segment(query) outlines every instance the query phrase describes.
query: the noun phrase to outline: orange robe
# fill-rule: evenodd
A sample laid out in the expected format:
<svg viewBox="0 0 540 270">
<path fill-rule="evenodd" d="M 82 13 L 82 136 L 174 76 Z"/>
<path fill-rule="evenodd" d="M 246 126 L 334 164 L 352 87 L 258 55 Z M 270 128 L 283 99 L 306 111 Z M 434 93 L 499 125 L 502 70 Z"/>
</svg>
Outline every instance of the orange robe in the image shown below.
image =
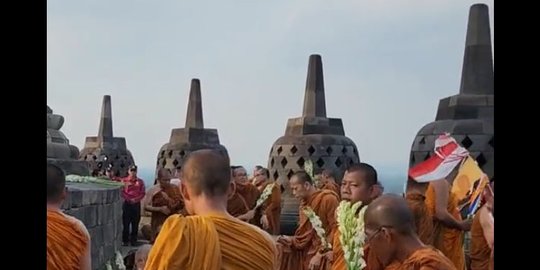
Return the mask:
<svg viewBox="0 0 540 270">
<path fill-rule="evenodd" d="M 235 191 L 231 198 L 230 197 L 227 203 L 227 210 L 229 214 L 235 217 L 237 217 L 246 213 L 249 211 L 247 204 L 243 197 L 236 191 Z"/>
<path fill-rule="evenodd" d="M 80 225 L 76 223 L 62 213 L 56 210 L 47 209 L 47 270 L 67 270 L 80 269 L 84 255 L 87 251 L 88 245 L 90 239 L 87 232 L 82 231 Z"/>
<path fill-rule="evenodd" d="M 433 218 L 433 246 L 442 252 L 446 257 L 452 261 L 458 270 L 462 270 L 465 269 L 465 258 L 463 244 L 463 232 L 460 230 L 446 227 L 440 222 Z M 431 216 L 435 216 L 436 200 L 435 191 L 431 183 L 426 190 L 426 198 L 425 200 L 428 211 Z M 456 196 L 451 191 L 448 199 L 447 210 L 455 219 L 461 221 L 461 216 L 458 207 L 458 201 Z"/>
<path fill-rule="evenodd" d="M 267 270 L 274 269 L 276 260 L 276 247 L 271 238 L 267 233 L 252 225 L 222 214 L 211 214 L 211 215 L 183 217 L 179 215 L 173 215 L 167 219 L 148 257 L 145 269 L 160 270 L 176 269 L 193 270 Z"/>
<path fill-rule="evenodd" d="M 171 214 L 166 215 L 161 212 L 151 212 L 151 227 L 152 235 L 156 235 L 158 229 L 165 221 L 168 217 L 172 214 L 179 213 L 184 207 L 184 202 L 179 189 L 176 186 L 169 184 L 170 185 L 160 186 L 161 191 L 156 193 L 152 198 L 152 206 L 157 207 L 167 206 L 171 210 Z M 163 193 L 167 194 L 167 196 L 171 199 L 170 201 L 164 198 Z"/>
<path fill-rule="evenodd" d="M 415 219 L 416 231 L 420 239 L 424 244 L 429 245 L 433 245 L 433 218 L 430 214 L 426 205 L 425 200 L 425 196 L 421 194 L 417 193 L 406 193 L 406 199 L 409 207 L 413 213 Z"/>
<path fill-rule="evenodd" d="M 257 199 L 258 199 L 261 193 L 253 184 L 249 183 L 236 183 L 236 189 L 239 194 L 243 197 L 249 209 L 253 209 L 255 207 Z"/>
<path fill-rule="evenodd" d="M 280 231 L 281 202 L 281 191 L 279 183 L 276 182 L 272 189 L 271 195 L 267 199 L 260 207 L 259 214 L 255 216 L 254 220 L 256 224 L 260 224 L 260 217 L 262 216 L 261 212 L 265 214 L 268 220 L 268 225 L 269 227 L 267 231 L 273 235 L 278 235 Z M 267 182 L 262 187 L 263 192 L 267 185 L 272 183 Z"/>
<path fill-rule="evenodd" d="M 340 198 L 340 188 L 338 184 L 334 182 L 327 182 L 320 188 L 324 190 L 329 190 L 335 192 L 339 200 Z"/>
<path fill-rule="evenodd" d="M 491 250 L 485 238 L 482 227 L 480 221 L 480 211 L 473 217 L 473 222 L 471 228 L 471 247 L 470 252 L 471 266 L 471 270 L 489 270 L 493 269 L 491 261 Z"/>
<path fill-rule="evenodd" d="M 395 269 L 400 270 L 458 270 L 448 258 L 447 258 L 439 251 L 430 247 L 426 247 L 416 251 L 412 254 Z"/>
<path fill-rule="evenodd" d="M 334 235 L 333 244 L 332 246 L 333 250 L 333 255 L 332 270 L 347 270 L 346 262 L 345 261 L 343 249 L 340 240 L 339 241 L 340 233 L 336 228 Z M 364 245 L 364 255 L 363 257 L 366 262 L 366 267 L 362 270 L 381 270 L 390 269 L 387 267 L 386 269 L 377 257 L 374 252 L 370 252 L 369 244 Z"/>
<path fill-rule="evenodd" d="M 317 215 L 320 219 L 329 243 L 333 243 L 333 230 L 336 226 L 335 212 L 339 203 L 338 199 L 333 191 L 325 190 L 318 190 L 306 201 L 301 203 L 299 209 L 299 225 L 293 237 L 291 246 L 279 246 L 280 257 L 279 262 L 279 269 L 284 270 L 294 269 L 303 270 L 308 270 L 309 263 L 312 258 L 317 252 L 321 251 L 321 245 L 320 240 L 307 217 L 303 212 L 303 207 L 310 207 Z M 330 264 L 323 256 L 320 266 L 317 270 L 324 270 L 332 268 Z"/>
</svg>

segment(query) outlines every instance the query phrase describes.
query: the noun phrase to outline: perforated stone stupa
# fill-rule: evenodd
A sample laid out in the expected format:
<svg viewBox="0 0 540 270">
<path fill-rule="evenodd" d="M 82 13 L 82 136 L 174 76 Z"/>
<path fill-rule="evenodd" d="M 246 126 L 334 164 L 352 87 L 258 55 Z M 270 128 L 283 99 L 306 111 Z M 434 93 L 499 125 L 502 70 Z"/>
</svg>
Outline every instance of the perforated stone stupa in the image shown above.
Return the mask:
<svg viewBox="0 0 540 270">
<path fill-rule="evenodd" d="M 426 159 L 433 154 L 434 142 L 439 135 L 445 132 L 450 133 L 460 144 L 468 149 L 484 172 L 488 174 L 491 179 L 494 175 L 494 77 L 488 6 L 484 4 L 476 4 L 470 7 L 460 90 L 458 94 L 440 100 L 435 121 L 428 124 L 421 128 L 414 140 L 410 156 L 410 165 L 412 166 Z M 410 180 L 409 187 L 414 183 Z"/>
<path fill-rule="evenodd" d="M 63 169 L 68 174 L 89 175 L 89 164 L 86 162 L 78 160 L 79 150 L 76 146 L 69 144 L 69 141 L 65 135 L 60 130 L 64 123 L 64 117 L 58 114 L 54 114 L 51 108 L 47 105 L 47 162 L 57 165 Z"/>
<path fill-rule="evenodd" d="M 298 212 L 298 202 L 292 195 L 288 183 L 289 179 L 293 173 L 303 169 L 306 160 L 312 160 L 315 169 L 331 169 L 338 173 L 338 182 L 349 164 L 359 162 L 358 150 L 354 142 L 345 136 L 342 120 L 338 118 L 328 118 L 326 114 L 325 95 L 321 55 L 310 55 L 304 101 L 303 113 L 301 117 L 288 119 L 285 135 L 276 140 L 270 151 L 268 166 L 271 178 L 280 182 L 286 190 L 283 195 L 282 226 L 282 234 L 294 234 Z"/>
<path fill-rule="evenodd" d="M 173 169 L 182 165 L 185 159 L 190 152 L 203 149 L 214 149 L 219 150 L 223 155 L 228 155 L 227 149 L 220 143 L 217 129 L 212 129 L 204 128 L 201 93 L 200 79 L 192 79 L 189 97 L 186 120 L 184 128 L 177 128 L 172 130 L 169 142 L 163 145 L 159 151 L 157 159 L 157 165 L 156 170 L 163 168 Z"/>
<path fill-rule="evenodd" d="M 113 131 L 112 118 L 111 97 L 106 94 L 103 98 L 101 117 L 99 127 L 98 135 L 86 137 L 85 145 L 81 152 L 79 159 L 84 160 L 90 163 L 92 170 L 98 169 L 102 171 L 111 166 L 116 175 L 122 177 L 127 176 L 129 166 L 135 164 L 132 154 L 127 148 L 126 139 L 122 137 L 113 137 Z"/>
</svg>

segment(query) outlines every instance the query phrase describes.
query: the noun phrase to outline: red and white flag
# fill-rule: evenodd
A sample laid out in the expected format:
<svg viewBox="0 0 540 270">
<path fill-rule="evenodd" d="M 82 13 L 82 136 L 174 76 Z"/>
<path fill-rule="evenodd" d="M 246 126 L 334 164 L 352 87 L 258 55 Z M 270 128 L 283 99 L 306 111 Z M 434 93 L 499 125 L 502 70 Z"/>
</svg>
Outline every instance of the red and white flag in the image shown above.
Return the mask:
<svg viewBox="0 0 540 270">
<path fill-rule="evenodd" d="M 438 180 L 446 178 L 461 161 L 469 155 L 469 152 L 458 144 L 455 139 L 448 134 L 445 134 L 440 136 L 435 142 L 435 150 L 434 148 L 435 155 L 409 169 L 409 176 L 416 181 L 421 183 Z"/>
</svg>

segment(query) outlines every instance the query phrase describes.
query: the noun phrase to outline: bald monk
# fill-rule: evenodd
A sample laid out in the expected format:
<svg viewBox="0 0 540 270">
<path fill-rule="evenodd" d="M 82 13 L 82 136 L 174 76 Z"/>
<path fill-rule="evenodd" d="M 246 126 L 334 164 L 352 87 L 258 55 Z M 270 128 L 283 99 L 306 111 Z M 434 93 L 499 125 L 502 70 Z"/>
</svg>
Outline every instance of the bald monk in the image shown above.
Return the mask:
<svg viewBox="0 0 540 270">
<path fill-rule="evenodd" d="M 366 163 L 359 163 L 349 167 L 345 173 L 342 181 L 341 192 L 341 200 L 353 203 L 362 202 L 362 207 L 368 205 L 376 198 L 380 195 L 380 186 L 375 168 Z M 332 253 L 330 257 L 332 258 L 332 270 L 346 270 L 346 265 L 343 248 L 339 239 L 340 235 L 337 222 L 335 225 L 332 249 Z M 364 258 L 366 261 L 366 266 L 365 270 L 385 269 L 382 264 L 373 253 L 369 251 L 369 247 L 365 245 L 364 252 Z"/>
<path fill-rule="evenodd" d="M 152 190 L 152 193 L 147 192 L 150 196 L 148 200 L 146 200 L 145 210 L 151 212 L 151 235 L 156 235 L 159 226 L 161 226 L 170 215 L 178 213 L 184 208 L 183 198 L 178 187 L 170 183 L 172 177 L 170 171 L 164 168 L 158 170 L 156 182 L 158 183 L 158 188 Z M 155 239 L 151 238 L 151 242 Z"/>
<path fill-rule="evenodd" d="M 261 193 L 253 184 L 248 181 L 247 176 L 247 172 L 245 168 L 241 166 L 232 166 L 232 173 L 233 179 L 236 185 L 236 189 L 239 194 L 243 197 L 249 209 L 254 209 L 256 202 L 259 197 Z"/>
<path fill-rule="evenodd" d="M 243 222 L 231 216 L 227 211 L 227 204 L 228 194 L 233 191 L 229 161 L 227 157 L 214 150 L 200 150 L 190 153 L 182 168 L 183 177 L 181 184 L 181 193 L 184 198 L 186 209 L 190 216 L 171 215 L 165 222 L 150 252 L 145 269 L 159 270 L 174 269 L 197 270 L 214 270 L 218 269 L 233 270 L 267 270 L 275 268 L 276 248 L 271 237 L 265 232 L 255 226 Z"/>
<path fill-rule="evenodd" d="M 309 270 L 313 269 L 320 270 L 331 269 L 330 261 L 323 255 L 329 250 L 325 250 L 310 221 L 303 211 L 304 207 L 310 207 L 316 214 L 320 218 L 328 243 L 332 243 L 333 239 L 332 230 L 336 225 L 335 211 L 339 203 L 337 196 L 334 192 L 327 190 L 317 190 L 313 185 L 313 180 L 305 171 L 301 171 L 294 174 L 290 180 L 290 187 L 294 196 L 301 201 L 299 209 L 299 224 L 294 236 L 281 236 L 277 238 L 278 246 L 281 254 L 279 269 L 286 270 L 290 269 Z"/>
<path fill-rule="evenodd" d="M 404 270 L 456 270 L 456 268 L 450 260 L 437 250 L 431 247 L 424 245 L 417 235 L 414 228 L 415 224 L 413 214 L 409 208 L 405 199 L 396 195 L 388 194 L 390 195 L 384 195 L 374 200 L 367 208 L 365 214 L 365 224 L 366 244 L 369 244 L 370 249 L 385 266 L 395 261 L 393 269 Z"/>
<path fill-rule="evenodd" d="M 486 187 L 483 192 L 483 197 L 484 203 L 475 215 L 473 221 L 471 228 L 471 247 L 470 252 L 471 266 L 471 270 L 492 270 L 494 235 L 494 219 L 491 211 L 494 197 L 490 188 Z"/>
<path fill-rule="evenodd" d="M 240 217 L 248 212 L 249 210 L 248 206 L 244 198 L 238 192 L 236 183 L 232 182 L 231 183 L 232 188 L 231 192 L 228 197 L 227 208 L 228 213 L 232 216 L 235 217 Z"/>
<path fill-rule="evenodd" d="M 261 168 L 257 170 L 255 175 L 257 180 L 260 184 L 260 189 L 261 195 L 267 186 L 271 184 L 275 184 L 274 185 L 271 191 L 271 194 L 261 206 L 258 213 L 255 217 L 255 222 L 268 232 L 273 235 L 278 235 L 280 231 L 281 203 L 281 193 L 280 184 L 270 179 L 269 170 L 265 168 Z"/>
<path fill-rule="evenodd" d="M 463 243 L 463 235 L 464 231 L 469 231 L 471 227 L 471 220 L 462 221 L 458 206 L 458 199 L 451 191 L 451 186 L 449 182 L 443 179 L 430 182 L 426 191 L 426 195 L 425 202 L 429 213 L 433 218 L 433 246 L 439 250 L 452 261 L 458 270 L 464 270 L 466 266 L 465 263 L 465 257 Z"/>
<path fill-rule="evenodd" d="M 324 189 L 329 190 L 335 192 L 338 196 L 339 199 L 340 193 L 340 188 L 339 186 L 336 182 L 336 175 L 335 171 L 328 169 L 326 169 L 322 171 L 321 176 L 321 182 L 322 186 L 321 189 Z"/>
<path fill-rule="evenodd" d="M 91 245 L 90 236 L 87 229 L 81 221 L 71 216 L 65 215 L 60 209 L 63 202 L 66 197 L 65 176 L 64 172 L 58 167 L 49 163 L 47 166 L 47 269 L 50 270 L 91 270 Z"/>
<path fill-rule="evenodd" d="M 428 209 L 425 200 L 426 198 L 423 191 L 420 185 L 415 182 L 411 178 L 407 181 L 414 183 L 409 185 L 411 188 L 407 192 L 405 197 L 410 208 L 413 214 L 415 220 L 415 224 L 416 232 L 423 243 L 427 245 L 433 245 L 433 219 L 432 215 Z"/>
</svg>

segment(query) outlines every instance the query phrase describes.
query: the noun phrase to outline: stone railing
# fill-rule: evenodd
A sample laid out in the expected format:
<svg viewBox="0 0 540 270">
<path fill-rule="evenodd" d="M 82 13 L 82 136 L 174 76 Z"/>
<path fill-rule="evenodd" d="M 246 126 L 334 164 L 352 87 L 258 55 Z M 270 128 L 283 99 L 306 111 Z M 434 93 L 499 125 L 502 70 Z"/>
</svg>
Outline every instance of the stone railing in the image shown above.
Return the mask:
<svg viewBox="0 0 540 270">
<path fill-rule="evenodd" d="M 91 246 L 92 270 L 103 269 L 108 261 L 114 266 L 115 258 L 115 251 L 120 250 L 122 229 L 122 203 L 120 195 L 120 188 L 95 184 L 71 183 L 67 183 L 68 195 L 62 207 L 66 213 L 77 218 L 83 222 L 89 231 L 91 238 Z"/>
</svg>

